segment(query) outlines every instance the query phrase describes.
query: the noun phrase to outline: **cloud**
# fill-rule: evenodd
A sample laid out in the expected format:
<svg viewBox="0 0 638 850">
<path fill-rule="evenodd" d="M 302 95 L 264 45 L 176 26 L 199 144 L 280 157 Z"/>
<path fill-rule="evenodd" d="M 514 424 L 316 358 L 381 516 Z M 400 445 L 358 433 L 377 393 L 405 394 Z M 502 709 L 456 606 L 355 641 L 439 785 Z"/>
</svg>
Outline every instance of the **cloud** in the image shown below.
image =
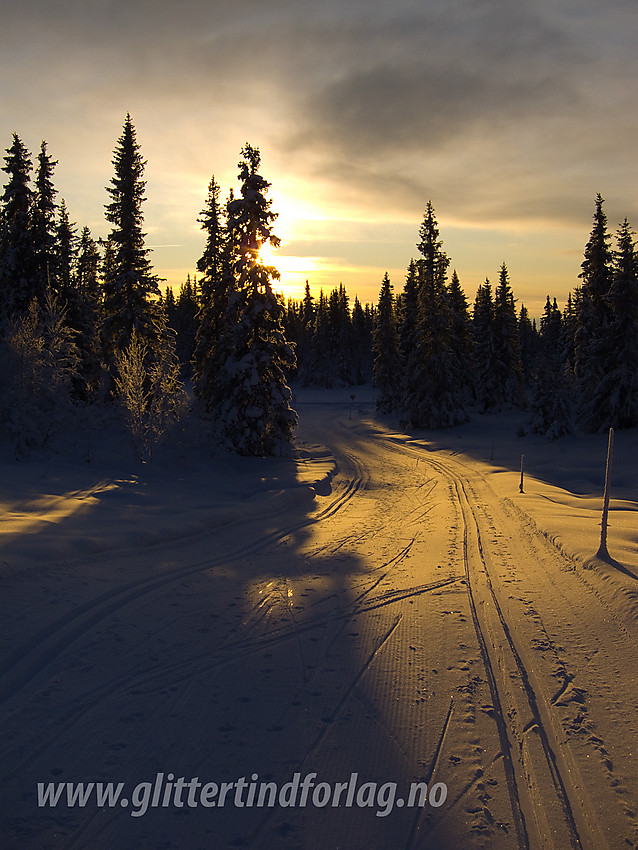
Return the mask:
<svg viewBox="0 0 638 850">
<path fill-rule="evenodd" d="M 7 139 L 18 130 L 33 151 L 45 137 L 58 161 L 58 187 L 79 220 L 98 227 L 114 147 L 126 111 L 131 112 L 148 166 L 148 226 L 162 243 L 183 242 L 196 252 L 200 234 L 195 223 L 212 171 L 225 188 L 236 185 L 236 165 L 241 145 L 248 140 L 262 148 L 265 176 L 289 196 L 297 190 L 330 219 L 415 222 L 415 232 L 427 199 L 432 198 L 440 218 L 464 227 L 515 229 L 588 225 L 595 193 L 601 191 L 619 215 L 638 222 L 638 178 L 634 153 L 638 122 L 633 83 L 638 71 L 635 0 L 536 0 L 532 4 L 498 0 L 295 0 L 69 0 L 23 0 L 4 9 L 0 46 L 3 92 L 0 117 Z"/>
<path fill-rule="evenodd" d="M 470 218 L 482 214 L 500 221 L 571 220 L 580 213 L 579 192 L 587 204 L 602 180 L 621 190 L 624 200 L 633 207 L 632 193 L 624 188 L 621 172 L 633 173 L 629 143 L 637 128 L 629 71 L 637 65 L 626 31 L 619 33 L 609 20 L 634 28 L 623 3 L 604 8 L 589 3 L 519 4 L 470 1 L 397 5 L 392 18 L 380 14 L 354 19 L 337 15 L 341 25 L 330 30 L 327 19 L 314 23 L 318 43 L 325 45 L 324 61 L 312 65 L 312 80 L 296 68 L 297 80 L 286 93 L 293 118 L 283 138 L 291 154 L 356 203 L 388 204 L 392 212 L 409 209 L 433 196 Z"/>
</svg>

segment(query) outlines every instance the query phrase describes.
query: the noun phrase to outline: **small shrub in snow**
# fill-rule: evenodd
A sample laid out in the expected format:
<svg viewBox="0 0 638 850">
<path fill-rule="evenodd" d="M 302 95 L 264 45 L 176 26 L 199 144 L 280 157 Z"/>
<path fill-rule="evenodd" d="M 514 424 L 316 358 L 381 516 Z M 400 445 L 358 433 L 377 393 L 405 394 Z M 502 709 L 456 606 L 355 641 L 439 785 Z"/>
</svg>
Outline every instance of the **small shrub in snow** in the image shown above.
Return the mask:
<svg viewBox="0 0 638 850">
<path fill-rule="evenodd" d="M 187 396 L 179 377 L 179 364 L 170 349 L 162 352 L 161 356 L 150 359 L 148 346 L 134 330 L 130 343 L 124 351 L 117 352 L 115 358 L 117 374 L 115 378 L 116 398 L 124 409 L 128 426 L 140 461 L 149 459 L 155 446 L 170 427 L 184 415 L 187 405 Z"/>
<path fill-rule="evenodd" d="M 29 449 L 43 448 L 61 434 L 75 416 L 76 409 L 72 402 L 72 385 L 78 369 L 79 357 L 71 332 L 65 323 L 65 308 L 50 294 L 46 296 L 44 310 L 40 311 L 34 298 L 25 315 L 10 322 L 5 333 L 2 354 L 3 365 L 0 419 L 4 431 L 19 456 Z"/>
</svg>

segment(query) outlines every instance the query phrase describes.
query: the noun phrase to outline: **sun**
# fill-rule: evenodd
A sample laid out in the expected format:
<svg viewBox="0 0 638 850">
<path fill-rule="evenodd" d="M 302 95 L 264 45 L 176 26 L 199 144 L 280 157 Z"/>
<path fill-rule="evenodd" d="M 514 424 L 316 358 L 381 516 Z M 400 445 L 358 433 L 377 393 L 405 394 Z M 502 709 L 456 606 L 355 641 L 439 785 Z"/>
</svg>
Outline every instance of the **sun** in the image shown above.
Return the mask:
<svg viewBox="0 0 638 850">
<path fill-rule="evenodd" d="M 268 242 L 264 242 L 259 249 L 259 258 L 262 263 L 267 266 L 277 266 L 276 249 Z"/>
</svg>

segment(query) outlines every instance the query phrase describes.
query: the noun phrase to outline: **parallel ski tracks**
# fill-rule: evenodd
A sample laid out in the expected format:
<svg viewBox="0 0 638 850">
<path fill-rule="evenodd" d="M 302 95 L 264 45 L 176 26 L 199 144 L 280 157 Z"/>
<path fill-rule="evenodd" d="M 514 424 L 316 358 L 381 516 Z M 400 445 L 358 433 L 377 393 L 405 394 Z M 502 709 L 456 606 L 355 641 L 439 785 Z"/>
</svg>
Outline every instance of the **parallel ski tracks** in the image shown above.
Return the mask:
<svg viewBox="0 0 638 850">
<path fill-rule="evenodd" d="M 547 699 L 537 691 L 514 636 L 514 632 L 501 605 L 490 573 L 489 560 L 481 533 L 481 521 L 467 491 L 463 478 L 446 464 L 435 459 L 423 450 L 401 444 L 391 439 L 385 443 L 393 451 L 418 457 L 449 481 L 461 518 L 461 542 L 468 597 L 475 632 L 492 699 L 518 847 L 534 850 L 538 847 L 579 850 L 593 850 L 607 845 L 596 823 L 591 820 L 591 810 L 586 811 L 578 787 L 582 787 L 574 761 L 561 743 L 565 738 L 558 719 L 552 720 L 546 707 Z M 517 714 L 531 717 L 522 730 L 515 728 Z M 550 827 L 544 811 L 554 811 Z"/>
<path fill-rule="evenodd" d="M 474 628 L 492 699 L 518 845 L 522 848 L 550 847 L 589 850 L 605 846 L 595 824 L 586 817 L 572 778 L 575 766 L 561 744 L 562 735 L 558 720 L 552 721 L 542 696 L 537 691 L 494 587 L 481 533 L 481 521 L 469 497 L 463 478 L 449 467 L 418 448 L 399 444 L 391 439 L 384 444 L 397 453 L 419 457 L 450 482 L 462 523 L 462 544 L 465 581 Z M 125 606 L 186 577 L 252 556 L 304 527 L 329 518 L 344 508 L 367 482 L 367 471 L 354 456 L 341 453 L 355 474 L 348 477 L 346 485 L 324 508 L 300 521 L 287 524 L 229 552 L 121 585 L 88 601 L 47 626 L 17 648 L 0 663 L 0 704 L 7 702 L 77 640 L 89 633 L 98 623 Z M 365 611 L 460 580 L 456 577 L 403 592 L 394 591 L 373 597 L 371 593 L 378 581 L 361 594 L 341 616 L 345 620 Z M 270 641 L 288 640 L 302 630 L 316 628 L 322 617 L 259 638 L 255 643 L 261 649 Z M 520 684 L 518 700 L 532 720 L 525 725 L 522 737 L 509 721 L 517 709 L 511 698 L 511 678 Z M 560 824 L 551 836 L 542 834 L 543 808 L 561 812 Z M 254 649 L 250 638 L 223 647 L 232 657 Z M 398 624 L 398 619 L 383 642 L 390 638 Z M 535 776 L 533 791 L 529 789 L 530 776 Z M 318 743 L 314 742 L 304 761 Z M 156 672 L 164 678 L 166 670 Z"/>
</svg>

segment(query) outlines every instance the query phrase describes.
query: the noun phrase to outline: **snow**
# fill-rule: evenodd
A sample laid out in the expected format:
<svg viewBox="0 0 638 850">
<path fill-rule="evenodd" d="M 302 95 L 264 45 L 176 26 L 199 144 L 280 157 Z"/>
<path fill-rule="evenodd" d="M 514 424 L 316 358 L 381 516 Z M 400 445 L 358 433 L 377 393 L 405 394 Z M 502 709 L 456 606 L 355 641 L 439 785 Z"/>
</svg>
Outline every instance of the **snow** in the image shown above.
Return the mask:
<svg viewBox="0 0 638 850">
<path fill-rule="evenodd" d="M 638 673 L 634 659 L 638 627 L 637 430 L 616 432 L 607 563 L 597 561 L 607 435 L 569 436 L 553 442 L 531 434 L 522 413 L 477 416 L 457 429 L 405 432 L 397 420 L 376 414 L 371 387 L 324 390 L 296 387 L 293 402 L 299 418 L 296 457 L 256 459 L 205 449 L 205 439 L 155 451 L 152 463 L 140 464 L 112 426 L 76 438 L 91 451 L 0 459 L 2 634 L 0 667 L 2 846 L 6 848 L 345 848 L 622 848 L 638 846 Z M 441 807 L 369 807 L 155 806 L 133 818 L 132 788 L 161 774 L 219 783 L 253 776 L 280 784 L 316 772 L 316 782 L 397 782 L 396 797 L 406 796 L 411 782 L 446 783 L 447 796 Z M 130 805 L 37 806 L 37 782 L 125 782 Z M 524 493 L 519 493 L 521 454 L 524 458 Z"/>
</svg>

